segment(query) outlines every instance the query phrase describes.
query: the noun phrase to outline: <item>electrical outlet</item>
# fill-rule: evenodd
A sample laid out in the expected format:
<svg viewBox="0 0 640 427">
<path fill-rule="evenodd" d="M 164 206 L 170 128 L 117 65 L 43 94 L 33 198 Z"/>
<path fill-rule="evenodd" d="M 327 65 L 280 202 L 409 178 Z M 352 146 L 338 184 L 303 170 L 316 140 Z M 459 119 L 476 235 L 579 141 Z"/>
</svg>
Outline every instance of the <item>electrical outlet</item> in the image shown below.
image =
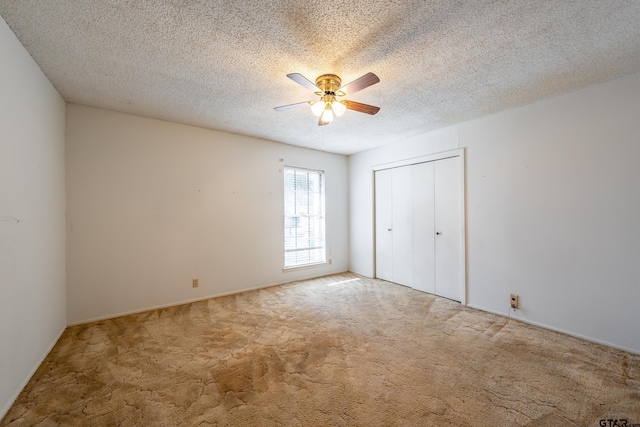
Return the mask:
<svg viewBox="0 0 640 427">
<path fill-rule="evenodd" d="M 199 279 L 196 278 L 192 280 L 192 286 L 193 288 L 197 288 L 199 285 Z"/>
<path fill-rule="evenodd" d="M 510 294 L 510 304 L 511 308 L 518 308 L 519 304 L 519 296 L 516 294 Z"/>
</svg>

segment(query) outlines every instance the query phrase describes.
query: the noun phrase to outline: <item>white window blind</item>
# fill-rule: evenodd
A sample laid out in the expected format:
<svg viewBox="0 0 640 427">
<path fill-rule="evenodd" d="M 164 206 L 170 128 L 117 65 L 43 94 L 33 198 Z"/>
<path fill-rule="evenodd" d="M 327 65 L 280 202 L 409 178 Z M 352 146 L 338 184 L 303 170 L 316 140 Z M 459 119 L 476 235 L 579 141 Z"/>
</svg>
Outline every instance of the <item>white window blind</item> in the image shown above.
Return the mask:
<svg viewBox="0 0 640 427">
<path fill-rule="evenodd" d="M 320 263 L 324 263 L 326 259 L 325 236 L 325 207 L 324 172 L 290 167 L 284 167 L 284 267 L 288 268 Z"/>
</svg>

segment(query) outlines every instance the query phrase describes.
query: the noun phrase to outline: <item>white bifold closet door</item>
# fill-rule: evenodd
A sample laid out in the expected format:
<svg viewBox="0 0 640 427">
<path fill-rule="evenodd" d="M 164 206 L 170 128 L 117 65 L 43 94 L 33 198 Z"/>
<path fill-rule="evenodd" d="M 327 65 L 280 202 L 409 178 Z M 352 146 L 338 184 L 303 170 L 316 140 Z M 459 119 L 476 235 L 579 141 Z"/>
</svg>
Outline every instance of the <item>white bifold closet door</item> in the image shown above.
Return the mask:
<svg viewBox="0 0 640 427">
<path fill-rule="evenodd" d="M 435 198 L 434 175 L 434 162 L 428 162 L 405 167 L 411 169 L 412 211 L 413 240 L 412 245 L 412 260 L 413 288 L 435 294 L 436 290 L 436 280 L 433 261 L 435 257 L 435 212 L 434 208 Z"/>
<path fill-rule="evenodd" d="M 436 249 L 435 258 L 436 294 L 454 300 L 461 301 L 464 288 L 464 271 L 462 247 L 463 233 L 461 166 L 459 158 L 455 157 L 436 161 L 434 166 L 435 184 L 434 222 L 436 231 L 435 244 Z"/>
<path fill-rule="evenodd" d="M 375 196 L 376 204 L 375 213 L 376 217 L 375 222 L 376 254 L 376 277 L 389 281 L 393 281 L 393 198 L 392 181 L 393 169 L 388 169 L 375 172 Z"/>
<path fill-rule="evenodd" d="M 392 233 L 392 269 L 394 282 L 408 286 L 412 286 L 412 236 L 411 213 L 412 198 L 411 189 L 405 184 L 411 180 L 411 169 L 406 168 L 401 168 L 393 169 L 392 179 L 393 207 L 392 212 L 393 218 Z"/>
<path fill-rule="evenodd" d="M 458 156 L 444 159 L 376 171 L 375 176 L 376 248 L 376 277 L 458 301 L 462 300 L 464 290 L 463 240 L 461 161 Z"/>
<path fill-rule="evenodd" d="M 375 197 L 381 202 L 376 204 L 376 255 L 376 277 L 407 286 L 412 286 L 413 280 L 413 250 L 412 243 L 413 239 L 412 214 L 411 208 L 413 196 L 411 186 L 406 184 L 412 180 L 411 175 L 412 171 L 410 167 L 401 167 L 376 172 Z"/>
</svg>

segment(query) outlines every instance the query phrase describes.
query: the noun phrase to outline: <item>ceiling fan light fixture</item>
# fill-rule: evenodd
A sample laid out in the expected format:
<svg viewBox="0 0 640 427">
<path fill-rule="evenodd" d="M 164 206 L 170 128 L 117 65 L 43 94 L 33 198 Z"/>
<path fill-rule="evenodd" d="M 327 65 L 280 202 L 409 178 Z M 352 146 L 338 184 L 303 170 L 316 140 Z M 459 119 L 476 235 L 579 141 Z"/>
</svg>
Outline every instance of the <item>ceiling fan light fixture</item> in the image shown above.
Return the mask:
<svg viewBox="0 0 640 427">
<path fill-rule="evenodd" d="M 339 101 L 334 99 L 332 103 L 331 102 L 331 107 L 336 117 L 340 117 L 346 110 L 347 109 L 345 105 Z"/>
<path fill-rule="evenodd" d="M 321 100 L 316 102 L 311 105 L 311 110 L 313 114 L 317 117 L 318 117 L 322 114 L 326 107 L 325 102 Z"/>
<path fill-rule="evenodd" d="M 328 102 L 322 114 L 322 121 L 327 123 L 332 122 L 334 118 L 334 114 L 330 104 Z"/>
</svg>

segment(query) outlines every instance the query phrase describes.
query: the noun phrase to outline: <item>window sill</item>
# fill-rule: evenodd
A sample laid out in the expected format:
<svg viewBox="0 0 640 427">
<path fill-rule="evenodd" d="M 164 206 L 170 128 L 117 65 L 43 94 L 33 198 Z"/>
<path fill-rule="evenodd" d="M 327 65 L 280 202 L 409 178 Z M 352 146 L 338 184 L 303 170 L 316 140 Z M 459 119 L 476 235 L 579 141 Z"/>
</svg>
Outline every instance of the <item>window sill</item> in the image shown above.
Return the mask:
<svg viewBox="0 0 640 427">
<path fill-rule="evenodd" d="M 302 265 L 298 266 L 287 267 L 283 267 L 283 272 L 287 272 L 300 270 L 313 268 L 322 266 L 326 266 L 332 264 L 328 261 L 324 261 L 324 262 L 309 264 Z"/>
</svg>

